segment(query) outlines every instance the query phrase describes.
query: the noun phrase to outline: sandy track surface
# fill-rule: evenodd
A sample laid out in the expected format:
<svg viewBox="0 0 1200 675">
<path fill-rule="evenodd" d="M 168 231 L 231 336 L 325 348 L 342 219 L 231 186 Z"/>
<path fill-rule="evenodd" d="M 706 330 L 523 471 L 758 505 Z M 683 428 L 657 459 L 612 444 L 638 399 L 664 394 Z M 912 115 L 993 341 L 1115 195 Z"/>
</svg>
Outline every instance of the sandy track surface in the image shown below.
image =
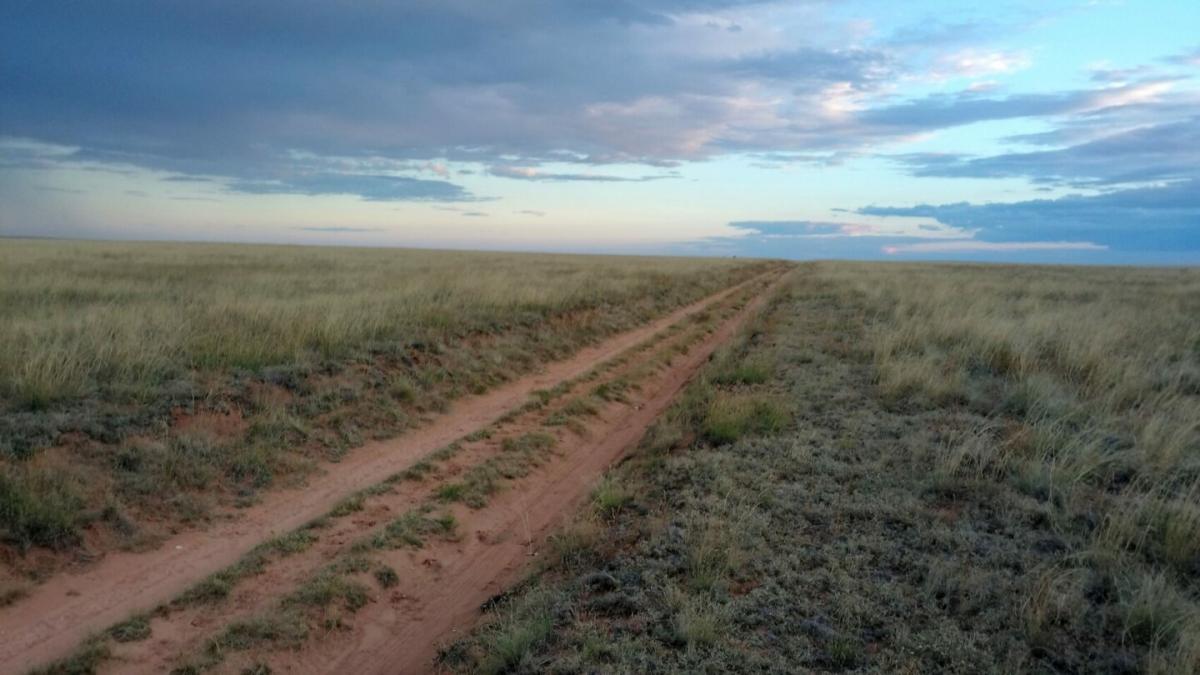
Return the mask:
<svg viewBox="0 0 1200 675">
<path fill-rule="evenodd" d="M 717 347 L 726 342 L 767 296 L 765 291 L 660 375 L 647 382 L 639 396 L 623 406 L 616 406 L 590 425 L 587 434 L 547 467 L 506 490 L 487 508 L 474 512 L 460 511 L 459 516 L 468 534 L 458 543 L 438 543 L 412 554 L 396 553 L 388 560 L 405 581 L 382 602 L 372 603 L 355 615 L 353 630 L 334 634 L 331 639 L 308 642 L 304 648 L 263 659 L 277 672 L 311 673 L 419 673 L 435 671 L 437 650 L 478 619 L 481 605 L 520 579 L 545 539 L 579 508 L 605 470 L 631 449 Z"/>
<path fill-rule="evenodd" d="M 683 308 L 642 327 L 584 349 L 571 358 L 548 365 L 546 369 L 480 395 L 461 399 L 422 428 L 391 440 L 366 444 L 302 488 L 272 492 L 259 504 L 205 530 L 184 533 L 166 541 L 162 547 L 145 553 L 112 553 L 83 572 L 63 574 L 34 589 L 26 598 L 0 611 L 0 663 L 2 672 L 20 672 L 69 654 L 83 639 L 138 612 L 148 611 L 172 599 L 198 581 L 230 565 L 263 540 L 290 531 L 323 514 L 347 496 L 409 466 L 431 452 L 489 424 L 527 401 L 532 393 L 578 377 L 601 363 L 741 291 L 764 281 L 759 276 Z"/>
<path fill-rule="evenodd" d="M 115 646 L 113 658 L 100 669 L 106 673 L 161 673 L 180 668 L 235 673 L 267 663 L 273 672 L 305 673 L 348 672 L 410 673 L 434 670 L 437 649 L 478 619 L 480 605 L 518 581 L 539 554 L 546 538 L 577 510 L 603 472 L 635 444 L 693 374 L 766 298 L 767 280 L 712 305 L 707 310 L 620 354 L 591 377 L 574 383 L 549 405 L 534 407 L 489 426 L 487 438 L 464 444 L 423 479 L 398 484 L 365 500 L 361 510 L 320 529 L 314 546 L 274 561 L 242 583 L 223 601 L 162 612 L 151 620 L 152 636 L 146 640 Z M 244 648 L 211 650 L 213 643 L 229 626 L 279 615 L 289 595 L 301 590 L 332 564 L 355 555 L 355 542 L 368 541 L 396 518 L 424 505 L 452 512 L 458 525 L 452 537 L 429 536 L 417 546 L 376 549 L 369 554 L 374 565 L 385 565 L 397 573 L 398 585 L 384 590 L 364 571 L 347 577 L 371 590 L 369 604 L 347 614 L 334 606 L 307 612 L 310 628 L 301 642 L 269 642 Z M 505 456 L 504 441 L 533 434 L 554 435 L 556 448 L 529 472 L 506 482 L 502 489 L 476 508 L 439 501 L 437 492 L 490 460 Z M 547 423 L 586 393 L 617 382 L 630 383 L 625 395 L 578 417 L 572 426 Z"/>
<path fill-rule="evenodd" d="M 438 647 L 478 619 L 481 605 L 518 579 L 546 537 L 579 507 L 603 472 L 636 443 L 714 350 L 729 338 L 759 302 L 755 301 L 645 388 L 647 395 L 623 411 L 613 411 L 590 431 L 590 440 L 581 442 L 547 468 L 508 490 L 486 509 L 462 517 L 470 531 L 460 544 L 440 544 L 415 556 L 395 556 L 391 562 L 406 582 L 386 602 L 370 604 L 355 617 L 355 630 L 297 652 L 289 652 L 269 661 L 274 669 L 286 673 L 425 673 L 433 670 Z"/>
</svg>

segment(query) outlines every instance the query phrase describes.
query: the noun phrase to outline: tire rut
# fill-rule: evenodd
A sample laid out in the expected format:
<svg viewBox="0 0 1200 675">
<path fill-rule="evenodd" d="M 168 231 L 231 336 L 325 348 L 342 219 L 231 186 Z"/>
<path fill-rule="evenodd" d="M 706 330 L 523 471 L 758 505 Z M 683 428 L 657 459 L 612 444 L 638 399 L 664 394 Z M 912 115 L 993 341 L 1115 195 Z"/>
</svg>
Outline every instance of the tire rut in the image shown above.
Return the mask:
<svg viewBox="0 0 1200 675">
<path fill-rule="evenodd" d="M 397 571 L 399 585 L 383 591 L 373 587 L 369 603 L 352 613 L 337 615 L 335 623 L 324 630 L 313 630 L 299 645 L 262 645 L 229 656 L 218 672 L 240 672 L 244 668 L 266 663 L 273 672 L 421 673 L 434 670 L 438 647 L 475 623 L 481 605 L 518 581 L 540 553 L 542 542 L 578 509 L 602 474 L 632 448 L 704 362 L 764 303 L 772 285 L 661 371 L 653 373 L 630 401 L 606 406 L 588 424 L 587 434 L 573 436 L 560 452 L 535 471 L 515 479 L 481 510 L 455 504 L 451 509 L 463 535 L 452 539 L 432 538 L 421 548 L 376 551 L 374 561 Z M 366 574 L 357 577 L 371 584 Z"/>
<path fill-rule="evenodd" d="M 205 530 L 187 532 L 167 540 L 159 549 L 141 553 L 112 553 L 85 571 L 59 576 L 34 589 L 27 597 L 0 611 L 0 661 L 5 672 L 20 672 L 65 656 L 89 636 L 139 612 L 146 612 L 176 597 L 198 581 L 233 564 L 262 541 L 293 530 L 323 514 L 346 497 L 412 465 L 428 453 L 489 424 L 522 405 L 532 393 L 584 375 L 597 363 L 614 357 L 671 326 L 779 273 L 771 271 L 740 283 L 643 326 L 584 349 L 571 358 L 551 364 L 544 370 L 480 395 L 461 399 L 428 424 L 394 439 L 366 444 L 301 488 L 274 491 L 259 504 Z"/>
<path fill-rule="evenodd" d="M 285 592 L 299 587 L 358 543 L 384 528 L 392 520 L 431 501 L 438 490 L 503 453 L 504 443 L 532 429 L 556 430 L 559 443 L 577 442 L 579 433 L 587 433 L 586 425 L 561 425 L 563 429 L 551 429 L 546 423 L 592 391 L 626 381 L 631 388 L 660 369 L 646 367 L 670 354 L 685 351 L 703 340 L 736 311 L 754 289 L 748 289 L 710 305 L 704 314 L 714 315 L 706 321 L 697 321 L 701 314 L 691 315 L 592 369 L 588 374 L 559 386 L 547 402 L 523 406 L 522 412 L 488 426 L 485 438 L 462 439 L 432 454 L 443 457 L 423 459 L 431 466 L 429 473 L 412 480 L 389 480 L 379 484 L 347 513 L 326 518 L 322 527 L 307 527 L 300 530 L 317 538 L 315 542 L 300 552 L 273 560 L 263 569 L 246 578 L 219 601 L 180 608 L 167 606 L 150 619 L 151 639 L 118 645 L 104 671 L 127 673 L 165 672 L 181 665 L 188 654 L 198 652 L 216 631 L 234 621 L 247 619 L 270 608 Z M 589 418 L 603 414 L 598 411 L 580 413 Z"/>
</svg>

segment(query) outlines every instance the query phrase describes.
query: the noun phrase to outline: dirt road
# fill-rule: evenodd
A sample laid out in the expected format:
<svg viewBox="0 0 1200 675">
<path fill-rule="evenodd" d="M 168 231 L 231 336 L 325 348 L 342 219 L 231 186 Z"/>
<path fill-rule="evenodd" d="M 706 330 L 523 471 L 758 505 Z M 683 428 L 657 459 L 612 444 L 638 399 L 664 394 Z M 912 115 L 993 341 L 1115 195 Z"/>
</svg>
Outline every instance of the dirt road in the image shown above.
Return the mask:
<svg viewBox="0 0 1200 675">
<path fill-rule="evenodd" d="M 462 399 L 426 426 L 398 438 L 363 446 L 302 488 L 271 493 L 260 504 L 206 530 L 180 534 L 152 552 L 112 554 L 82 573 L 62 575 L 33 590 L 27 597 L 0 611 L 0 663 L 4 672 L 19 672 L 69 654 L 84 638 L 138 612 L 150 610 L 174 598 L 201 579 L 228 566 L 265 539 L 292 530 L 325 513 L 345 497 L 415 463 L 424 456 L 522 406 L 533 393 L 579 377 L 596 366 L 752 287 L 762 286 L 761 276 L 681 309 L 650 324 L 582 350 L 572 358 L 546 366 L 545 370 L 478 396 Z M 579 489 L 568 491 L 577 497 Z"/>
<path fill-rule="evenodd" d="M 397 553 L 387 559 L 405 581 L 382 601 L 370 604 L 354 616 L 353 629 L 324 640 L 311 641 L 298 651 L 285 651 L 261 660 L 278 672 L 422 673 L 434 670 L 437 649 L 477 620 L 480 605 L 518 580 L 549 535 L 579 508 L 603 473 L 640 439 L 646 430 L 715 349 L 726 341 L 766 296 L 765 292 L 693 347 L 682 358 L 646 383 L 636 400 L 610 408 L 588 424 L 588 429 L 560 458 L 512 486 L 484 510 L 457 512 L 468 533 L 461 542 L 439 542 L 414 554 Z"/>
</svg>

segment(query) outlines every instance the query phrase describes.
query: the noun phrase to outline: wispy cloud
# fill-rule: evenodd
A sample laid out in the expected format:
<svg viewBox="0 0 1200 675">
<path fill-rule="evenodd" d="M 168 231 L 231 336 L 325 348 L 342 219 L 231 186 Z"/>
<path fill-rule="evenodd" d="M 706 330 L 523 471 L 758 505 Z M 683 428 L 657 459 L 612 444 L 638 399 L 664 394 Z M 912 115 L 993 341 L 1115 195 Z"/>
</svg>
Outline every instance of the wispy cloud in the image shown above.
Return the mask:
<svg viewBox="0 0 1200 675">
<path fill-rule="evenodd" d="M 996 243 L 1085 241 L 1117 249 L 1145 252 L 1189 252 L 1200 257 L 1200 180 L 1190 180 L 1161 186 L 1121 190 L 1093 195 L 1073 195 L 1055 199 L 1029 200 L 1007 203 L 961 203 L 904 207 L 871 206 L 858 209 L 861 214 L 885 217 L 920 217 L 931 218 L 948 226 L 973 229 L 976 240 Z"/>
<path fill-rule="evenodd" d="M 84 194 L 87 192 L 81 189 L 67 188 L 43 185 L 36 185 L 32 187 L 39 192 L 49 192 L 67 194 Z"/>
<path fill-rule="evenodd" d="M 234 192 L 261 194 L 342 195 L 353 195 L 369 201 L 437 201 L 441 202 L 470 201 L 473 197 L 461 187 L 447 181 L 419 179 L 401 176 L 338 174 L 316 174 L 268 180 L 239 180 L 228 183 L 227 189 Z"/>
<path fill-rule="evenodd" d="M 634 177 L 628 177 L 589 173 L 569 173 L 546 171 L 536 167 L 514 166 L 494 166 L 489 168 L 488 173 L 494 176 L 519 180 L 557 182 L 607 182 L 611 183 L 632 182 L 643 182 L 673 178 L 673 175 L 650 175 Z"/>
<path fill-rule="evenodd" d="M 1165 61 L 1172 64 L 1185 66 L 1200 67 L 1200 45 L 1194 49 L 1167 57 Z"/>
<path fill-rule="evenodd" d="M 936 80 L 941 80 L 959 77 L 966 78 L 1003 75 L 1013 73 L 1030 67 L 1032 59 L 1028 52 L 1020 51 L 990 50 L 982 50 L 975 48 L 967 48 L 955 52 L 944 54 L 936 58 L 930 77 Z"/>
<path fill-rule="evenodd" d="M 1064 241 L 1044 242 L 991 242 L 971 240 L 956 240 L 954 241 L 923 242 L 885 246 L 881 250 L 888 255 L 935 253 L 1002 252 L 1047 251 L 1106 251 L 1108 247 L 1089 242 L 1068 242 Z"/>
<path fill-rule="evenodd" d="M 1119 131 L 1086 142 L 1046 151 L 1008 153 L 984 157 L 965 157 L 958 155 L 902 155 L 893 157 L 919 176 L 968 177 L 1027 177 L 1039 182 L 1080 186 L 1109 185 L 1178 180 L 1200 176 L 1200 115 L 1179 121 L 1147 125 Z M 1052 142 L 1061 136 L 1033 138 L 1023 140 Z"/>
</svg>

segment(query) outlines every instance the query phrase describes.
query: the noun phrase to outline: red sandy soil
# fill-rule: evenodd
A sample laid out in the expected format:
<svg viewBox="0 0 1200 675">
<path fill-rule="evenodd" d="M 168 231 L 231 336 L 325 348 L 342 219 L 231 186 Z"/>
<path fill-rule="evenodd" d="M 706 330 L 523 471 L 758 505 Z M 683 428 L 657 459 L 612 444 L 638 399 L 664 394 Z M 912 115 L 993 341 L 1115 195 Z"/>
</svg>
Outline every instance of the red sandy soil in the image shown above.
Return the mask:
<svg viewBox="0 0 1200 675">
<path fill-rule="evenodd" d="M 300 649 L 262 657 L 276 673 L 418 673 L 435 671 L 437 650 L 473 624 L 479 617 L 481 605 L 520 579 L 546 538 L 576 511 L 606 469 L 634 445 L 717 347 L 726 341 L 768 294 L 763 294 L 662 373 L 651 379 L 630 405 L 619 405 L 588 425 L 588 433 L 561 456 L 507 490 L 481 511 L 459 509 L 455 512 L 467 535 L 457 542 L 433 542 L 417 552 L 394 551 L 384 557 L 403 581 L 380 601 L 370 604 L 352 616 L 352 630 L 333 632 L 325 639 L 310 640 Z"/>
<path fill-rule="evenodd" d="M 260 503 L 204 530 L 175 535 L 154 551 L 112 553 L 83 571 L 62 574 L 31 590 L 26 597 L 0 611 L 0 672 L 19 672 L 65 656 L 89 636 L 131 616 L 167 602 L 202 579 L 230 565 L 262 541 L 297 528 L 328 511 L 342 499 L 412 465 L 428 453 L 489 424 L 526 401 L 533 392 L 573 378 L 737 292 L 764 280 L 759 276 L 643 326 L 590 347 L 537 373 L 477 396 L 461 399 L 425 426 L 397 438 L 364 445 L 301 488 L 271 492 Z M 344 637 L 322 646 L 320 655 L 280 657 L 280 671 L 368 671 L 407 672 L 429 668 L 437 639 L 471 622 L 479 603 L 512 579 L 530 552 L 530 542 L 539 541 L 584 496 L 595 477 L 637 439 L 692 373 L 735 328 L 732 320 L 687 353 L 664 375 L 655 377 L 646 391 L 655 393 L 636 409 L 628 409 L 617 419 L 602 418 L 604 431 L 591 434 L 586 453 L 572 450 L 536 472 L 537 484 L 506 491 L 484 510 L 462 515 L 473 536 L 421 552 L 419 561 L 392 560 L 405 582 L 400 600 L 371 604 L 355 619 L 354 644 Z M 137 667 L 126 661 L 112 664 L 120 673 Z M 254 583 L 270 585 L 270 578 L 255 577 Z"/>
</svg>

